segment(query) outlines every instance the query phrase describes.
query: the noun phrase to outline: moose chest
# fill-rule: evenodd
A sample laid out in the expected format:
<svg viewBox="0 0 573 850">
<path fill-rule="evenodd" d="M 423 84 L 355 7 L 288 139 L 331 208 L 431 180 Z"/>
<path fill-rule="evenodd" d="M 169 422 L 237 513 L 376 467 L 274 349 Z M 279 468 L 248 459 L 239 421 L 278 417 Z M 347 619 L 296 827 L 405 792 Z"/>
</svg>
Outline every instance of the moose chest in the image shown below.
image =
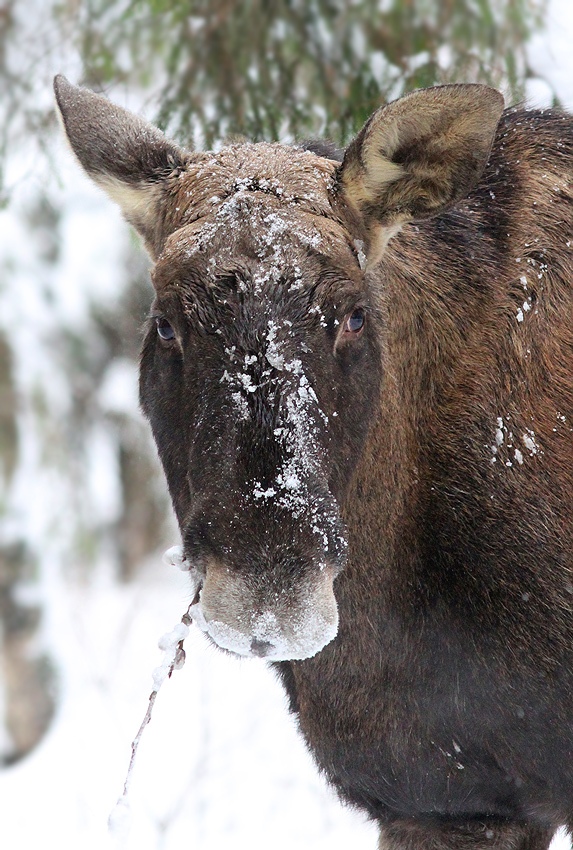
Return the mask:
<svg viewBox="0 0 573 850">
<path fill-rule="evenodd" d="M 344 798 L 383 820 L 404 817 L 466 817 L 521 818 L 537 806 L 552 808 L 549 794 L 541 804 L 539 788 L 549 782 L 566 809 L 573 768 L 573 723 L 567 715 L 567 696 L 571 691 L 571 677 L 565 664 L 557 665 L 551 674 L 515 660 L 499 643 L 496 651 L 482 643 L 470 656 L 468 642 L 434 630 L 431 622 L 419 622 L 417 635 L 402 629 L 389 618 L 386 626 L 376 623 L 379 639 L 376 655 L 360 651 L 366 646 L 356 625 L 349 627 L 349 636 L 342 647 L 335 642 L 315 658 L 293 664 L 283 678 L 298 713 L 300 728 L 319 765 Z M 562 696 L 547 707 L 546 692 Z M 341 634 L 347 630 L 341 616 Z"/>
</svg>

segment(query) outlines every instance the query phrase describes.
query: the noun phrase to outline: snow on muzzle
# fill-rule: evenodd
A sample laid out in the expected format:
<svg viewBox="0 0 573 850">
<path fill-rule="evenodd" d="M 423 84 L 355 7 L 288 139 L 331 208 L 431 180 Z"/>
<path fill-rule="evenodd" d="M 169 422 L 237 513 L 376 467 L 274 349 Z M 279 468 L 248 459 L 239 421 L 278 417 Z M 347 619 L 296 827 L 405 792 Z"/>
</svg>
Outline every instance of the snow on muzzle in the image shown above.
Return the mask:
<svg viewBox="0 0 573 850">
<path fill-rule="evenodd" d="M 333 589 L 334 570 L 325 565 L 317 573 L 301 582 L 300 586 L 282 591 L 272 587 L 267 592 L 252 588 L 248 579 L 233 571 L 209 565 L 198 603 L 191 607 L 190 613 L 195 623 L 220 647 L 242 656 L 261 657 L 274 661 L 301 660 L 314 656 L 336 636 L 338 628 L 338 611 Z"/>
</svg>

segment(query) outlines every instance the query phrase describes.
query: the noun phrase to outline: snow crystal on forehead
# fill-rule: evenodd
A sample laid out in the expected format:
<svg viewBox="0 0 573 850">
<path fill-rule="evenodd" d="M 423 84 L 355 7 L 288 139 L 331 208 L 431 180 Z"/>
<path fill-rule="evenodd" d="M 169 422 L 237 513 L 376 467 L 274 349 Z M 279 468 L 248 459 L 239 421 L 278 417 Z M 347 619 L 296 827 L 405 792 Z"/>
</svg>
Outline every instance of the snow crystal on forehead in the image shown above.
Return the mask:
<svg viewBox="0 0 573 850">
<path fill-rule="evenodd" d="M 208 218 L 199 220 L 177 231 L 168 241 L 167 260 L 175 263 L 179 258 L 191 260 L 196 257 L 203 257 L 208 269 L 215 273 L 217 268 L 235 263 L 245 251 L 254 253 L 261 262 L 252 279 L 257 293 L 267 284 L 274 285 L 283 279 L 285 267 L 290 267 L 292 247 L 329 255 L 343 235 L 340 226 L 304 212 L 284 208 L 273 198 L 253 202 L 240 193 L 222 202 Z"/>
<path fill-rule="evenodd" d="M 176 227 L 180 227 L 209 215 L 213 209 L 234 195 L 257 192 L 276 198 L 287 204 L 296 203 L 302 210 L 323 216 L 332 215 L 328 192 L 331 187 L 336 164 L 307 151 L 278 144 L 259 143 L 229 146 L 216 153 L 196 154 L 179 178 L 175 220 Z"/>
<path fill-rule="evenodd" d="M 176 211 L 168 213 L 172 234 L 167 240 L 163 259 L 169 261 L 202 255 L 214 273 L 217 267 L 235 259 L 243 253 L 253 251 L 261 260 L 270 261 L 270 265 L 260 273 L 259 286 L 266 281 L 273 283 L 279 279 L 289 247 L 317 252 L 329 256 L 348 250 L 348 236 L 331 201 L 335 164 L 308 152 L 280 145 L 261 144 L 230 147 L 218 153 L 198 155 L 181 177 L 174 205 Z"/>
</svg>

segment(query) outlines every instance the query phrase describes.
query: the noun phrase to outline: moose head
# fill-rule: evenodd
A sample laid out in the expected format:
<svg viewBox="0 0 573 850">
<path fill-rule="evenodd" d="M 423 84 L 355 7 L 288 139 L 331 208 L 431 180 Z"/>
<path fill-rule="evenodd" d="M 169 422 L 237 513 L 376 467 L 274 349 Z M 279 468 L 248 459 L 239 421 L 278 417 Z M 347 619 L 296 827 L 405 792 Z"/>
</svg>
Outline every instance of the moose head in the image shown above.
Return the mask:
<svg viewBox="0 0 573 850">
<path fill-rule="evenodd" d="M 185 151 L 144 120 L 57 76 L 54 90 L 70 146 L 89 176 L 110 195 L 142 237 L 154 263 L 152 276 L 155 292 L 141 359 L 140 399 L 155 439 L 182 534 L 185 556 L 202 583 L 196 618 L 217 645 L 240 655 L 263 656 L 271 660 L 302 659 L 315 655 L 337 635 L 338 619 L 335 579 L 345 565 L 349 541 L 345 518 L 350 482 L 363 457 L 368 432 L 379 413 L 385 362 L 385 316 L 379 302 L 383 282 L 373 273 L 389 241 L 404 224 L 441 213 L 473 189 L 485 166 L 504 101 L 496 91 L 479 85 L 454 85 L 416 92 L 377 110 L 347 149 L 342 162 L 301 147 L 266 143 L 232 145 L 210 153 Z"/>
</svg>

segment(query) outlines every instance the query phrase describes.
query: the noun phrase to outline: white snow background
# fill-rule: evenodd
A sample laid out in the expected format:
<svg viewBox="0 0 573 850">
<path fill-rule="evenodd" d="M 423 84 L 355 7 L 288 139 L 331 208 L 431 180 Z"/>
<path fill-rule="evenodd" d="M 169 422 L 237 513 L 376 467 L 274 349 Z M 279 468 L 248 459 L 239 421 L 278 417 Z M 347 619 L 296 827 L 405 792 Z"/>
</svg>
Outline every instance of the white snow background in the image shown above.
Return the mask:
<svg viewBox="0 0 573 850">
<path fill-rule="evenodd" d="M 50 530 L 55 522 L 63 524 L 70 494 L 62 494 L 52 472 L 31 485 L 25 471 L 35 468 L 37 446 L 22 411 L 23 461 L 11 494 L 18 522 L 25 525 L 29 539 L 44 546 L 44 571 L 36 591 L 45 611 L 41 640 L 58 664 L 60 694 L 55 720 L 41 744 L 20 763 L 0 771 L 0 846 L 5 850 L 26 850 L 47 845 L 63 850 L 104 850 L 115 846 L 124 850 L 195 850 L 292 848 L 375 850 L 377 830 L 360 814 L 342 806 L 320 778 L 289 717 L 283 692 L 263 660 L 234 660 L 209 647 L 201 634 L 194 628 L 185 643 L 187 664 L 164 683 L 139 750 L 129 795 L 131 829 L 126 839 L 110 839 L 106 821 L 121 793 L 129 761 L 131 743 L 144 716 L 152 686 L 152 671 L 162 662 L 157 640 L 178 622 L 190 601 L 186 575 L 156 559 L 146 564 L 136 581 L 119 586 L 104 559 L 90 579 L 75 580 L 60 562 L 59 550 L 50 551 Z M 82 175 L 61 142 L 61 182 L 52 190 L 65 198 L 62 256 L 53 285 L 57 308 L 69 323 L 82 319 L 88 293 L 111 303 L 120 289 L 120 234 L 126 231 L 118 212 Z M 23 356 L 17 364 L 19 386 L 30 386 L 48 366 L 36 343 L 48 318 L 36 292 L 39 266 L 16 210 L 34 190 L 34 176 L 18 184 L 12 206 L 0 216 L 0 254 L 13 259 L 14 277 L 0 295 L 1 324 L 18 330 Z M 532 40 L 529 50 L 530 64 L 539 77 L 530 81 L 528 92 L 530 105 L 549 106 L 549 79 L 565 105 L 573 111 L 573 7 L 570 0 L 551 0 L 547 29 Z M 106 434 L 95 440 L 91 473 L 104 513 L 116 497 L 107 472 Z M 136 373 L 120 364 L 103 389 L 119 406 L 136 404 Z M 568 839 L 558 834 L 552 850 L 569 848 Z M 34 163 L 19 161 L 18 168 L 33 175 Z M 52 391 L 64 393 L 54 374 Z M 166 546 L 178 542 L 176 530 Z"/>
</svg>

